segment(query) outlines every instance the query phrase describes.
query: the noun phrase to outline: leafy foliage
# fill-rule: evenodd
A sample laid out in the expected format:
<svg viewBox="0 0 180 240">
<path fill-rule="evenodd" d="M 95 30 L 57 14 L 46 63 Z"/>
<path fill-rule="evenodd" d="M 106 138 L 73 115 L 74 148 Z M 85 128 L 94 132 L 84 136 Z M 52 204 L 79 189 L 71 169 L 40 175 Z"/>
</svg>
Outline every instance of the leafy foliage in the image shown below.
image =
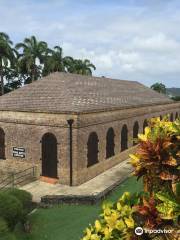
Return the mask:
<svg viewBox="0 0 180 240">
<path fill-rule="evenodd" d="M 166 86 L 164 84 L 160 83 L 156 82 L 158 83 L 153 84 L 151 87 L 152 89 L 160 93 L 161 93 L 165 94 L 166 92 Z"/>
<path fill-rule="evenodd" d="M 23 210 L 21 202 L 15 197 L 5 193 L 0 193 L 0 215 L 7 223 L 10 230 L 13 230 L 15 226 L 22 218 L 22 212 Z"/>
<path fill-rule="evenodd" d="M 94 226 L 90 225 L 90 227 L 85 230 L 85 236 L 81 239 L 84 240 L 90 240 L 111 239 L 123 239 L 130 240 L 135 226 L 135 224 L 134 220 L 132 216 L 133 214 L 133 210 L 131 205 L 134 200 L 135 202 L 135 195 L 130 195 L 130 193 L 126 192 L 125 192 L 118 202 L 114 204 L 107 202 L 103 204 L 103 212 L 100 216 L 100 219 L 95 221 L 95 222 Z"/>
<path fill-rule="evenodd" d="M 139 145 L 136 154 L 130 155 L 131 159 L 131 163 L 135 169 L 134 174 L 136 176 L 139 178 L 144 177 L 144 190 L 148 190 L 152 194 L 154 190 L 158 191 L 165 187 L 169 186 L 170 189 L 173 183 L 174 184 L 179 181 L 180 177 L 180 168 L 179 170 L 180 162 L 180 141 L 179 137 L 180 133 L 180 120 L 177 120 L 173 123 L 169 121 L 166 117 L 161 121 L 159 118 L 150 120 L 149 126 L 145 128 L 145 134 L 139 134 Z"/>
<path fill-rule="evenodd" d="M 172 220 L 177 221 L 179 216 L 180 216 L 180 203 L 179 203 L 177 198 L 173 195 L 171 195 L 167 192 L 158 192 L 157 194 L 156 192 L 156 197 L 160 202 L 156 207 L 159 213 L 160 213 L 160 217 L 163 219 Z"/>
<path fill-rule="evenodd" d="M 82 240 L 106 240 L 110 239 L 151 240 L 175 240 L 180 239 L 178 235 L 180 210 L 180 154 L 180 119 L 178 119 L 173 123 L 168 120 L 167 116 L 161 121 L 158 117 L 151 120 L 145 129 L 145 133 L 138 135 L 139 142 L 136 153 L 131 155 L 131 163 L 134 168 L 134 174 L 138 179 L 143 177 L 144 183 L 144 192 L 131 196 L 129 193 L 124 193 L 116 204 L 108 203 L 103 205 L 103 212 L 100 216 L 100 219 L 95 221 L 95 224 L 86 229 L 85 234 Z M 141 226 L 143 229 L 154 230 L 158 229 L 171 230 L 171 232 L 162 233 L 151 233 L 145 232 L 140 236 L 135 235 L 134 230 L 137 226 Z"/>
<path fill-rule="evenodd" d="M 66 72 L 79 74 L 86 75 L 92 75 L 92 71 L 96 69 L 94 65 L 87 59 L 83 60 L 79 59 L 75 59 L 69 56 L 63 56 L 63 50 L 60 46 L 56 46 L 52 49 L 49 48 L 47 43 L 43 41 L 38 41 L 36 37 L 32 36 L 29 38 L 25 38 L 24 41 L 15 45 L 15 48 L 13 48 L 13 44 L 9 37 L 6 33 L 0 32 L 0 69 L 1 91 L 1 95 L 5 93 L 9 92 L 20 87 L 25 84 L 28 84 L 39 79 L 41 76 L 45 76 L 51 73 L 56 72 Z M 4 85 L 4 80 L 6 82 Z"/>
<path fill-rule="evenodd" d="M 25 226 L 27 221 L 27 216 L 30 211 L 31 211 L 32 205 L 32 198 L 31 194 L 23 190 L 15 189 L 11 189 L 1 190 L 0 195 L 0 240 L 1 238 L 1 233 L 3 237 L 3 240 L 6 239 L 14 239 L 14 235 L 10 233 L 11 230 L 11 233 L 14 229 L 17 223 L 22 223 L 24 227 Z"/>
</svg>

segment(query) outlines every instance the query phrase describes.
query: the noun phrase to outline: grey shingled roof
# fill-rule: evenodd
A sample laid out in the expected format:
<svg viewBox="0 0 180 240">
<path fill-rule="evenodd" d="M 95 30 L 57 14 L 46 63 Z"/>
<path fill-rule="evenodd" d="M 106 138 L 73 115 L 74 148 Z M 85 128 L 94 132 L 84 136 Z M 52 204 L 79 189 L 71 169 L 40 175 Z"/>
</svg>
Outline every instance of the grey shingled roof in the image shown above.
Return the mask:
<svg viewBox="0 0 180 240">
<path fill-rule="evenodd" d="M 167 97 L 154 91 L 135 81 L 115 80 L 107 78 L 92 77 L 66 73 L 58 73 L 56 72 L 35 82 L 0 97 L 0 110 L 24 111 L 31 112 L 43 112 L 66 113 L 91 112 L 136 107 L 147 105 L 162 104 L 171 103 L 172 101 Z"/>
</svg>

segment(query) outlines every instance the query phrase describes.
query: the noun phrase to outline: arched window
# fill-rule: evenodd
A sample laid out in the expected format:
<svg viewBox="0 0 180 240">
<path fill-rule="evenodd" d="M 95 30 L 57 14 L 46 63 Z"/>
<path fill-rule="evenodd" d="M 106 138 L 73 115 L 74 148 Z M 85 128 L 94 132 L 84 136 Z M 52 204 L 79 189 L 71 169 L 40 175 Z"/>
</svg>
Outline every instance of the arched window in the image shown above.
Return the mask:
<svg viewBox="0 0 180 240">
<path fill-rule="evenodd" d="M 57 140 L 53 133 L 45 133 L 42 138 L 42 142 L 41 140 L 42 146 L 42 176 L 44 176 L 52 178 L 57 178 L 57 161 L 58 163 L 57 154 Z"/>
<path fill-rule="evenodd" d="M 178 117 L 178 112 L 176 112 L 175 119 L 179 118 Z"/>
<path fill-rule="evenodd" d="M 145 129 L 148 125 L 148 123 L 147 119 L 145 119 L 143 125 L 143 133 L 145 133 Z"/>
<path fill-rule="evenodd" d="M 87 167 L 89 167 L 97 163 L 98 161 L 98 141 L 99 143 L 98 137 L 96 133 L 97 132 L 94 132 L 90 133 L 87 144 Z"/>
<path fill-rule="evenodd" d="M 1 127 L 0 129 L 0 159 L 5 159 L 5 134 L 3 129 Z"/>
<path fill-rule="evenodd" d="M 174 119 L 173 118 L 173 113 L 171 113 L 170 116 L 170 120 L 172 123 Z"/>
<path fill-rule="evenodd" d="M 136 139 L 138 138 L 139 126 L 139 125 L 137 121 L 134 123 L 133 130 L 133 146 L 137 144 Z"/>
<path fill-rule="evenodd" d="M 128 129 L 126 124 L 124 124 L 121 131 L 121 152 L 127 149 L 128 147 Z"/>
<path fill-rule="evenodd" d="M 106 139 L 106 159 L 111 157 L 115 155 L 114 148 L 115 147 L 114 138 L 115 136 L 113 128 L 109 128 L 107 132 Z"/>
</svg>

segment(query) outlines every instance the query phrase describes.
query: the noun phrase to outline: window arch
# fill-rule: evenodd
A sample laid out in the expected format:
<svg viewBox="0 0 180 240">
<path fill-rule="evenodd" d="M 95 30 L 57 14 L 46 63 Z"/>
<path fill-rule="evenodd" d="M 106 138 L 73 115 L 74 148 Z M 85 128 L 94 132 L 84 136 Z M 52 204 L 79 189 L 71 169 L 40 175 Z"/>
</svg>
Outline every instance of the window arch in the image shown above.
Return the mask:
<svg viewBox="0 0 180 240">
<path fill-rule="evenodd" d="M 172 123 L 174 119 L 173 118 L 173 113 L 171 113 L 170 116 L 170 120 Z"/>
<path fill-rule="evenodd" d="M 178 117 L 178 112 L 176 112 L 175 119 L 179 118 Z"/>
<path fill-rule="evenodd" d="M 128 129 L 126 124 L 124 124 L 121 131 L 121 152 L 127 149 L 128 147 Z"/>
<path fill-rule="evenodd" d="M 106 139 L 106 159 L 111 157 L 115 155 L 114 149 L 115 147 L 114 138 L 115 136 L 113 128 L 109 128 L 107 132 Z"/>
<path fill-rule="evenodd" d="M 98 163 L 98 142 L 99 142 L 97 133 L 96 132 L 92 132 L 92 134 L 91 132 L 88 138 L 87 147 L 87 167 L 89 167 L 97 163 Z"/>
<path fill-rule="evenodd" d="M 145 119 L 143 125 L 143 133 L 145 133 L 145 129 L 148 125 L 148 123 L 147 119 Z"/>
<path fill-rule="evenodd" d="M 0 159 L 5 159 L 5 133 L 3 129 L 1 127 L 0 129 Z"/>
<path fill-rule="evenodd" d="M 133 146 L 137 144 L 136 141 L 137 137 L 138 139 L 139 125 L 137 121 L 134 123 L 133 130 Z"/>
</svg>

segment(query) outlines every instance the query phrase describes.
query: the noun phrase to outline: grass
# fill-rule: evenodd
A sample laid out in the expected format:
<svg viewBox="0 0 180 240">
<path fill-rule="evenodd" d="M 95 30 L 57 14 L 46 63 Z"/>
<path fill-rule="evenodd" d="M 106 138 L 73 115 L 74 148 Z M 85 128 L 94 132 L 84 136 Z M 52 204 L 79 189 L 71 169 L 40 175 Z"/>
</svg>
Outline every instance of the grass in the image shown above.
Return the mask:
<svg viewBox="0 0 180 240">
<path fill-rule="evenodd" d="M 84 229 L 91 223 L 96 219 L 101 211 L 101 204 L 91 206 L 83 205 L 62 205 L 47 209 L 39 209 L 31 215 L 30 220 L 32 227 L 32 232 L 29 234 L 23 233 L 19 226 L 15 231 L 15 234 L 18 240 L 80 240 Z M 139 191 L 143 188 L 141 182 L 137 182 L 134 177 L 130 177 L 119 186 L 107 197 L 107 200 L 115 201 L 122 195 L 124 191 L 135 192 Z"/>
</svg>

